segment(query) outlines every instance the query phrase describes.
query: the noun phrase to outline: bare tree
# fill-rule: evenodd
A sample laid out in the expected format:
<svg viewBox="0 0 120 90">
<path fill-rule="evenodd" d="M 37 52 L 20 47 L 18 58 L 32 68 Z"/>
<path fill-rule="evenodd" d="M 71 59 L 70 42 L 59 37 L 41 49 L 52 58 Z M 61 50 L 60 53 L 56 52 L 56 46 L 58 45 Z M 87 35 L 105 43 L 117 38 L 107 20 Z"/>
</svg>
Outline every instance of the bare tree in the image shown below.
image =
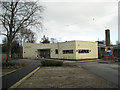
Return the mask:
<svg viewBox="0 0 120 90">
<path fill-rule="evenodd" d="M 57 43 L 59 41 L 55 38 L 51 38 L 51 43 Z"/>
<path fill-rule="evenodd" d="M 19 41 L 19 43 L 21 46 L 23 42 L 35 43 L 36 39 L 35 36 L 36 34 L 32 31 L 29 29 L 25 29 L 23 30 L 19 30 L 21 31 L 17 33 L 16 36 L 17 41 Z"/>
<path fill-rule="evenodd" d="M 7 38 L 7 42 L 8 40 L 7 45 L 8 46 L 7 49 L 8 49 L 7 54 L 8 60 L 12 59 L 11 58 L 11 52 L 12 42 L 18 32 L 19 31 L 24 29 L 22 28 L 31 28 L 31 26 L 35 26 L 37 25 L 41 26 L 41 12 L 43 11 L 43 7 L 39 5 L 35 2 L 25 2 L 22 0 L 22 2 L 19 1 L 21 0 L 16 0 L 16 2 L 12 2 L 14 1 L 12 0 L 9 2 L 0 2 L 0 3 L 2 7 L 1 10 L 2 8 L 2 12 L 0 14 L 0 20 L 2 24 L 2 25 L 4 28 L 4 30 L 2 30 L 1 35 L 5 35 Z M 41 28 L 40 26 L 39 28 Z"/>
<path fill-rule="evenodd" d="M 29 33 L 25 36 L 27 36 L 27 41 L 24 42 L 35 43 L 36 39 L 35 41 L 35 36 L 34 32 L 33 32 L 29 30 Z"/>
</svg>

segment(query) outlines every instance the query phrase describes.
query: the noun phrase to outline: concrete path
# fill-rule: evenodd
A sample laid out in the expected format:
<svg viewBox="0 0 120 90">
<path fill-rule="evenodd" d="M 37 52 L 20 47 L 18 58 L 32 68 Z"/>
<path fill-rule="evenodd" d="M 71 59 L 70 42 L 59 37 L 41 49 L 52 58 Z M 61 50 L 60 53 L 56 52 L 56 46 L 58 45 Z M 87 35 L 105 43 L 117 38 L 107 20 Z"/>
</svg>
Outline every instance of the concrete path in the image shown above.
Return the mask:
<svg viewBox="0 0 120 90">
<path fill-rule="evenodd" d="M 31 72 L 35 69 L 40 65 L 40 61 L 34 61 L 36 62 L 32 62 L 30 65 L 23 67 L 23 68 L 11 73 L 4 76 L 2 76 L 2 88 L 8 88 L 15 84 L 17 82 Z"/>
<path fill-rule="evenodd" d="M 108 81 L 116 85 L 118 85 L 118 77 L 120 77 L 120 75 L 118 73 L 118 65 L 116 64 L 106 64 L 95 62 L 87 62 L 85 63 L 76 63 L 77 65 L 82 67 L 90 72 L 94 73 L 95 75 L 99 76 Z"/>
</svg>

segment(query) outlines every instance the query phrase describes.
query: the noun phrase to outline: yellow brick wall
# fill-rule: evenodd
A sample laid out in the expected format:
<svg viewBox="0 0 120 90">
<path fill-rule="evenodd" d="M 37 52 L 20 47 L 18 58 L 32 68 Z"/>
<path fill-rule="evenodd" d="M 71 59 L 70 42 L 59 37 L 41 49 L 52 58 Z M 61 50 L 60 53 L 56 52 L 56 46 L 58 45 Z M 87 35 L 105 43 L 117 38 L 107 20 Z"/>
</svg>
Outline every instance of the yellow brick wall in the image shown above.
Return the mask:
<svg viewBox="0 0 120 90">
<path fill-rule="evenodd" d="M 67 59 L 75 59 L 75 54 L 63 54 L 63 50 L 73 50 L 74 49 L 75 51 L 75 42 L 68 42 L 66 43 L 62 42 L 64 43 L 50 44 L 37 44 L 27 43 L 23 43 L 23 58 L 37 58 L 38 53 L 38 49 L 50 49 L 51 54 L 50 52 L 50 58 L 54 58 Z M 58 54 L 55 54 L 55 49 L 58 49 Z"/>
<path fill-rule="evenodd" d="M 82 49 L 85 50 L 91 50 L 91 52 L 87 53 L 79 53 L 76 51 L 76 59 L 87 59 L 98 58 L 98 47 L 97 42 L 93 42 L 81 41 L 76 41 L 76 50 L 82 50 Z"/>
<path fill-rule="evenodd" d="M 70 41 L 68 42 L 63 42 L 55 44 L 39 44 L 27 43 L 23 43 L 23 58 L 27 58 L 36 59 L 38 54 L 38 49 L 50 49 L 50 58 L 54 58 L 67 59 L 85 59 L 89 58 L 87 59 L 94 58 L 98 58 L 98 51 L 97 44 L 96 42 L 92 42 L 78 41 Z M 89 53 L 77 53 L 79 52 L 75 51 L 81 49 L 88 49 L 92 51 Z M 63 50 L 73 50 L 73 54 L 63 54 Z M 58 49 L 58 54 L 55 54 L 55 49 Z"/>
<path fill-rule="evenodd" d="M 58 57 L 62 59 L 75 59 L 75 55 L 76 56 L 74 52 L 75 50 L 75 41 L 70 41 L 72 42 L 67 42 L 59 43 L 58 47 L 59 49 L 59 56 Z M 63 54 L 63 50 L 73 50 L 73 54 Z"/>
</svg>

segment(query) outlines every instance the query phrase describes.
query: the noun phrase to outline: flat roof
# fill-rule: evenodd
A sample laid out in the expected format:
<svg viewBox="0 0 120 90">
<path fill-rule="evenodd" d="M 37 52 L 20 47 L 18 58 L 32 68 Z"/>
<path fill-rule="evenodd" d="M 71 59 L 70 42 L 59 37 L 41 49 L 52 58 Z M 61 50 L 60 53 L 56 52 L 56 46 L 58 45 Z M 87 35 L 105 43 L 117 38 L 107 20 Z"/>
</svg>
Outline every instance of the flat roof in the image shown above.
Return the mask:
<svg viewBox="0 0 120 90">
<path fill-rule="evenodd" d="M 94 43 L 98 43 L 98 42 L 86 41 L 74 40 L 70 41 L 61 42 L 53 43 L 28 43 L 31 44 L 39 44 L 37 45 L 42 44 L 56 44 L 61 43 L 74 42 L 89 42 Z"/>
</svg>

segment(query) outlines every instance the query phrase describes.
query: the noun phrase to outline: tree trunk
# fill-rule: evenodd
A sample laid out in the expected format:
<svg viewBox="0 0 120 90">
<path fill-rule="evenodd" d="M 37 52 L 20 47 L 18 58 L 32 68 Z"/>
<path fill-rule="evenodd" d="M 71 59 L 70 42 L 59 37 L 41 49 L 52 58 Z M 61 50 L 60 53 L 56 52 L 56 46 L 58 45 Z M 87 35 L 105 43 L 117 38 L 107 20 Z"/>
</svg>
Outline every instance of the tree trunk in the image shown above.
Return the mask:
<svg viewBox="0 0 120 90">
<path fill-rule="evenodd" d="M 11 50 L 12 44 L 11 46 L 12 41 L 8 41 L 7 46 L 7 50 L 8 48 L 7 53 L 7 58 L 6 62 L 11 61 Z"/>
</svg>

